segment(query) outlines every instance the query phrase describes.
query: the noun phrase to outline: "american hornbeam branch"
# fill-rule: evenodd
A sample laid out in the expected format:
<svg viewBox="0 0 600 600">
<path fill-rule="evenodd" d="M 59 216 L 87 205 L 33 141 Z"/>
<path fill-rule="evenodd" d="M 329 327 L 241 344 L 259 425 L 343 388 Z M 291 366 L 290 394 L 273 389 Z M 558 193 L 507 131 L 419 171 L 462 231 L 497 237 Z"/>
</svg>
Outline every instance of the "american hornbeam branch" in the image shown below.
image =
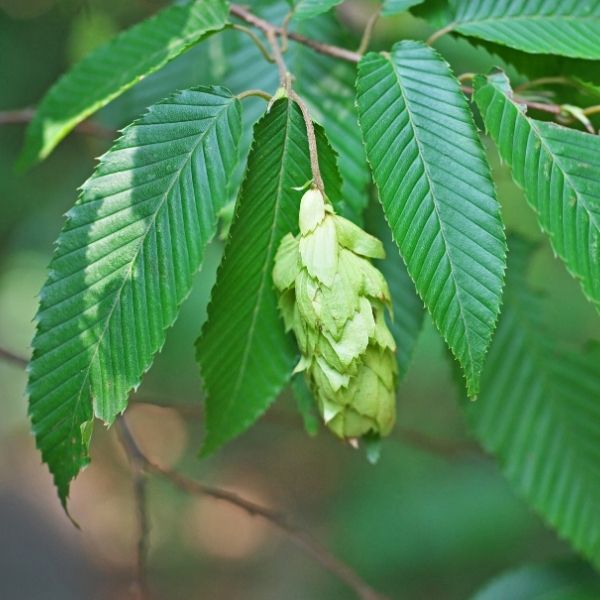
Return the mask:
<svg viewBox="0 0 600 600">
<path fill-rule="evenodd" d="M 252 516 L 260 517 L 279 530 L 290 540 L 309 554 L 326 569 L 352 589 L 361 600 L 389 600 L 376 591 L 368 584 L 350 567 L 331 553 L 302 529 L 289 523 L 287 519 L 279 513 L 271 509 L 244 498 L 235 493 L 199 482 L 184 476 L 172 470 L 160 467 L 147 458 L 138 445 L 124 417 L 120 417 L 117 422 L 121 439 L 127 453 L 132 463 L 139 464 L 144 472 L 154 474 L 169 482 L 177 488 L 189 494 L 205 496 L 228 503 Z"/>
<path fill-rule="evenodd" d="M 314 185 L 320 192 L 324 194 L 324 183 L 320 171 L 318 156 L 316 137 L 313 122 L 307 106 L 300 96 L 292 90 L 290 90 L 290 96 L 292 100 L 296 102 L 300 109 L 304 120 L 307 133 L 311 170 Z"/>
<path fill-rule="evenodd" d="M 279 43 L 278 35 L 281 36 L 282 42 L 287 43 L 287 19 L 283 29 L 281 28 L 279 34 L 271 24 L 264 32 L 271 47 L 273 57 L 278 69 L 280 82 L 280 86 L 285 89 L 286 94 L 299 106 L 305 123 L 310 157 L 310 161 L 313 183 L 317 189 L 324 193 L 324 184 L 321 176 L 318 158 L 316 138 L 312 119 L 308 108 L 302 99 L 292 88 L 292 79 L 290 74 L 287 69 L 283 56 L 282 47 Z M 258 18 L 257 23 L 267 23 Z"/>
<path fill-rule="evenodd" d="M 321 42 L 307 37 L 297 33 L 288 31 L 284 28 L 269 22 L 257 16 L 241 5 L 234 4 L 230 6 L 230 14 L 240 19 L 264 32 L 267 37 L 272 39 L 278 36 L 291 39 L 310 48 L 319 53 L 357 64 L 362 58 L 362 53 L 349 50 L 345 48 Z M 116 132 L 91 120 L 87 120 L 77 125 L 74 129 L 81 133 L 107 139 L 113 139 Z M 0 112 L 0 125 L 19 123 L 27 123 L 31 121 L 35 113 L 35 109 L 20 109 L 22 110 L 6 111 Z M 533 109 L 557 115 L 562 114 L 562 109 L 560 105 L 530 101 L 519 97 L 519 101 Z M 472 94 L 473 89 L 463 85 L 462 90 L 468 94 Z"/>
<path fill-rule="evenodd" d="M 272 50 L 273 57 L 278 69 L 280 84 L 281 87 L 285 88 L 288 93 L 290 92 L 291 82 L 287 69 L 278 40 L 277 36 L 274 30 L 270 28 L 265 34 Z"/>
<path fill-rule="evenodd" d="M 124 420 L 119 420 L 117 429 L 121 443 L 129 460 L 131 468 L 139 532 L 136 548 L 136 562 L 133 592 L 135 600 L 147 600 L 150 596 L 147 581 L 147 560 L 149 544 L 149 535 L 150 527 L 148 513 L 146 463 L 136 444 L 132 444 L 131 435 L 125 424 Z"/>
<path fill-rule="evenodd" d="M 362 51 L 356 52 L 340 47 L 320 42 L 293 32 L 288 31 L 255 15 L 243 6 L 232 4 L 230 7 L 230 13 L 239 18 L 263 31 L 267 37 L 272 36 L 284 36 L 313 49 L 319 53 L 350 62 L 354 63 L 358 63 L 363 56 Z M 560 105 L 529 101 L 525 99 L 519 98 L 518 101 L 523 103 L 532 109 L 559 115 L 563 112 Z M 451 30 L 450 26 L 438 32 L 428 41 L 429 44 L 437 38 Z M 471 95 L 473 91 L 471 87 L 463 86 L 462 91 Z"/>
<path fill-rule="evenodd" d="M 336 46 L 317 41 L 294 32 L 290 32 L 281 27 L 267 21 L 255 15 L 243 6 L 235 4 L 230 4 L 230 13 L 234 16 L 258 28 L 266 34 L 270 32 L 277 36 L 284 36 L 313 49 L 317 52 L 347 61 L 355 63 L 359 62 L 362 57 L 360 53 Z"/>
</svg>

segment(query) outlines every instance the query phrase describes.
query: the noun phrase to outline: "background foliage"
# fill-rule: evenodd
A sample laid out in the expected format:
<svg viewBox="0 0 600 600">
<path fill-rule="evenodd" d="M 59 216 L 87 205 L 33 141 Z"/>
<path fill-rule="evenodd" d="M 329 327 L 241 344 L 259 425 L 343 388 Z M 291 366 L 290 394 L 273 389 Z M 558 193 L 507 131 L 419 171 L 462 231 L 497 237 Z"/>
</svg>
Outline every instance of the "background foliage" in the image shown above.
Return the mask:
<svg viewBox="0 0 600 600">
<path fill-rule="evenodd" d="M 290 397 L 285 396 L 255 429 L 212 458 L 197 463 L 198 420 L 182 418 L 176 411 L 139 405 L 132 409 L 131 422 L 147 451 L 160 459 L 292 513 L 365 576 L 393 597 L 466 598 L 492 576 L 527 561 L 570 556 L 572 551 L 539 521 L 510 488 L 496 466 L 473 446 L 458 408 L 463 392 L 457 385 L 443 344 L 427 316 L 413 361 L 399 391 L 399 433 L 387 444 L 376 468 L 323 434 L 308 440 Z M 133 518 L 127 467 L 111 435 L 98 430 L 93 451 L 94 465 L 73 486 L 71 512 L 85 527 L 80 536 L 57 514 L 47 475 L 32 447 L 22 395 L 24 375 L 18 368 L 0 362 L 3 417 L 0 423 L 0 511 L 5 542 L 0 592 L 12 598 L 116 597 L 126 594 L 133 543 Z M 157 589 L 167 597 L 193 598 L 199 588 L 210 598 L 279 598 L 292 588 L 309 598 L 351 598 L 351 594 L 265 527 L 209 501 L 184 498 L 159 483 L 152 483 L 152 562 Z M 75 190 L 93 169 L 93 158 L 108 149 L 108 142 L 87 136 L 70 136 L 43 165 L 26 176 L 16 176 L 12 169 L 24 133 L 19 125 L 0 127 L 0 343 L 26 356 L 31 335 L 36 293 L 44 280 L 52 242 L 62 223 L 62 214 L 74 203 Z M 122 3 L 93 1 L 54 4 L 49 1 L 14 2 L 0 2 L 0 69 L 7 81 L 0 98 L 0 111 L 34 105 L 62 71 L 96 44 L 157 9 L 159 2 Z M 522 194 L 488 146 L 506 226 L 536 243 L 530 248 L 531 264 L 520 274 L 530 289 L 544 292 L 535 309 L 537 324 L 550 339 L 560 339 L 568 362 L 590 338 L 600 338 L 598 316 L 550 248 Z M 246 75 L 256 82 L 265 68 L 265 89 L 275 86 L 272 65 L 250 70 L 260 55 L 241 35 L 229 32 L 208 41 L 135 87 L 99 114 L 99 121 L 109 128 L 123 127 L 174 89 L 222 82 L 236 93 L 251 86 L 238 78 Z M 137 397 L 197 405 L 200 384 L 191 346 L 205 318 L 209 292 L 224 244 L 219 239 L 206 248 L 205 264 L 159 359 L 146 377 Z M 317 101 L 317 74 L 330 73 L 329 87 L 352 102 L 353 73 L 324 57 L 302 63 L 303 49 L 297 49 L 299 79 L 306 68 L 305 89 L 299 88 L 326 126 L 333 146 L 356 148 L 357 139 L 343 131 L 336 135 L 336 113 Z M 495 46 L 475 50 L 464 40 L 443 38 L 437 45 L 456 72 L 487 71 L 500 62 Z M 388 48 L 399 39 L 426 37 L 432 30 L 422 21 L 404 13 L 395 19 L 382 21 L 375 32 L 374 48 Z M 354 162 L 341 165 L 349 214 L 362 208 L 365 164 L 360 152 L 351 151 Z M 342 12 L 353 46 L 371 7 L 351 2 Z M 499 435 L 489 446 L 498 451 L 509 479 L 528 496 L 528 484 L 510 468 L 514 457 L 504 451 L 505 438 Z M 507 307 L 491 357 L 497 356 L 507 338 L 516 361 L 519 338 L 511 334 L 511 310 Z M 557 405 L 581 401 L 577 394 L 560 396 L 562 382 L 583 366 L 579 357 L 568 372 L 550 372 L 560 382 L 551 386 Z M 520 66 L 518 29 L 508 27 L 515 51 L 500 51 L 516 85 L 521 80 L 511 65 Z M 476 404 L 469 411 L 476 430 L 496 421 Z M 325 17 L 310 25 L 313 38 L 325 33 L 331 19 Z M 598 58 L 585 48 L 573 51 L 567 39 L 564 47 L 577 59 Z M 462 14 L 458 32 L 473 33 L 473 19 Z M 244 108 L 249 123 L 263 108 L 255 101 Z M 561 99 L 572 101 L 577 91 L 560 89 Z M 512 384 L 516 375 L 497 371 L 486 378 L 505 376 Z M 236 52 L 223 56 L 227 44 L 240 44 Z M 416 330 L 416 323 L 398 321 L 408 332 Z M 596 464 L 592 437 L 589 464 Z M 532 504 L 549 503 L 548 497 L 536 497 Z M 588 355 L 592 370 L 598 362 L 593 353 Z M 587 82 L 596 73 L 583 69 Z M 526 355 L 516 366 L 527 369 Z M 439 14 L 440 25 L 447 22 L 447 15 Z M 594 540 L 593 527 L 584 532 Z M 547 357 L 542 338 L 541 357 Z M 232 64 L 246 64 L 240 72 Z"/>
</svg>

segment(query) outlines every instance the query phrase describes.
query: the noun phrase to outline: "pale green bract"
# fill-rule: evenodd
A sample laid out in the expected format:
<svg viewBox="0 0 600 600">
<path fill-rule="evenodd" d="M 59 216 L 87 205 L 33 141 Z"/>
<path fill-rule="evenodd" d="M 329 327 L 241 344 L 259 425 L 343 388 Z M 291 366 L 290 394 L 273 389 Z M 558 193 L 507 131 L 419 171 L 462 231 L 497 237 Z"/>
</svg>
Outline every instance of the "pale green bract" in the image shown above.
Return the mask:
<svg viewBox="0 0 600 600">
<path fill-rule="evenodd" d="M 346 219 L 337 215 L 320 191 L 311 188 L 302 197 L 299 216 L 300 233 L 296 238 L 290 233 L 282 239 L 275 258 L 273 281 L 280 294 L 279 304 L 287 330 L 295 334 L 301 353 L 295 372 L 304 371 L 324 422 L 340 438 L 356 438 L 370 433 L 383 436 L 389 434 L 395 422 L 396 345 L 385 321 L 385 308 L 390 309 L 391 301 L 388 285 L 380 271 L 371 264 L 368 258 L 385 258 L 383 244 Z"/>
</svg>

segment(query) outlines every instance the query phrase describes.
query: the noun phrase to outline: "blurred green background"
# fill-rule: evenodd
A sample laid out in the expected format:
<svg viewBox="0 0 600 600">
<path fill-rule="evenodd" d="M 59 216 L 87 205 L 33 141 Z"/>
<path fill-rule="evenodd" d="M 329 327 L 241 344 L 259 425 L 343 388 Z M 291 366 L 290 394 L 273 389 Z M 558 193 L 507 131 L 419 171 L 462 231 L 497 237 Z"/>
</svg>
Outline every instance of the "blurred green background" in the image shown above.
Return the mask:
<svg viewBox="0 0 600 600">
<path fill-rule="evenodd" d="M 427 319 L 408 375 L 400 386 L 398 431 L 384 446 L 380 463 L 371 466 L 363 454 L 346 447 L 322 431 L 314 438 L 307 437 L 290 397 L 285 397 L 249 432 L 208 460 L 196 460 L 202 433 L 200 420 L 171 409 L 138 404 L 129 409 L 129 420 L 144 450 L 160 464 L 177 466 L 189 474 L 277 508 L 312 533 L 378 589 L 395 599 L 466 599 L 494 575 L 526 563 L 567 556 L 572 553 L 512 491 L 493 462 L 479 450 L 466 431 L 458 401 L 461 391 L 456 388 L 445 348 Z M 24 372 L 17 364 L 0 363 L 0 599 L 129 599 L 136 540 L 135 510 L 128 465 L 113 432 L 97 426 L 92 451 L 92 464 L 77 480 L 71 493 L 71 512 L 82 528 L 78 532 L 64 515 L 29 432 Z M 150 580 L 156 599 L 322 600 L 354 598 L 351 592 L 268 525 L 214 500 L 186 497 L 154 479 L 150 487 L 151 533 Z M 13 165 L 23 140 L 24 124 L 0 124 L 0 346 L 28 357 L 36 300 L 64 214 L 76 197 L 76 188 L 91 174 L 95 158 L 107 149 L 109 140 L 73 133 L 46 162 L 25 175 L 16 175 Z M 161 7 L 156 0 L 0 0 L 0 112 L 33 107 L 61 73 L 95 46 Z M 546 294 L 544 320 L 550 335 L 574 347 L 591 338 L 600 339 L 600 320 L 540 234 L 533 214 L 489 147 L 507 228 L 540 241 L 530 280 Z M 161 355 L 145 379 L 137 397 L 201 406 L 201 387 L 192 344 L 201 327 L 223 243 L 212 244 L 203 268 Z M 220 83 L 219 35 L 202 50 L 194 50 L 122 97 L 96 119 L 110 128 L 120 128 L 173 89 L 197 83 Z M 489 69 L 500 60 L 463 42 L 445 38 L 437 44 L 457 73 Z M 407 15 L 379 21 L 373 45 L 380 48 L 405 37 L 423 38 L 431 32 L 423 22 Z M 342 7 L 340 18 L 357 33 L 362 28 L 374 5 L 352 2 Z"/>
</svg>

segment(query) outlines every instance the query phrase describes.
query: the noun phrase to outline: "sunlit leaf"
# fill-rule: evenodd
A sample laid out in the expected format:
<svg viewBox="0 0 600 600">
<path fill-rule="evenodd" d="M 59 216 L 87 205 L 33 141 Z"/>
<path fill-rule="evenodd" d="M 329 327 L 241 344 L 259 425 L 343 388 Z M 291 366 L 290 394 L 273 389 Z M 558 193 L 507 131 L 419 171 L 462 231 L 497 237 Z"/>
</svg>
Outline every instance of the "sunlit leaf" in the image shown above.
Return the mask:
<svg viewBox="0 0 600 600">
<path fill-rule="evenodd" d="M 88 430 L 94 415 L 109 423 L 126 407 L 128 393 L 140 383 L 140 379 L 165 341 L 165 331 L 176 318 L 180 304 L 190 291 L 193 276 L 202 262 L 205 245 L 215 234 L 218 211 L 228 199 L 228 180 L 238 158 L 237 146 L 241 128 L 240 103 L 222 88 L 197 88 L 177 93 L 149 109 L 143 117 L 124 130 L 123 135 L 101 161 L 92 177 L 83 185 L 79 199 L 67 215 L 42 293 L 29 380 L 30 412 L 36 443 L 51 471 L 64 505 L 71 481 L 88 461 Z"/>
</svg>

